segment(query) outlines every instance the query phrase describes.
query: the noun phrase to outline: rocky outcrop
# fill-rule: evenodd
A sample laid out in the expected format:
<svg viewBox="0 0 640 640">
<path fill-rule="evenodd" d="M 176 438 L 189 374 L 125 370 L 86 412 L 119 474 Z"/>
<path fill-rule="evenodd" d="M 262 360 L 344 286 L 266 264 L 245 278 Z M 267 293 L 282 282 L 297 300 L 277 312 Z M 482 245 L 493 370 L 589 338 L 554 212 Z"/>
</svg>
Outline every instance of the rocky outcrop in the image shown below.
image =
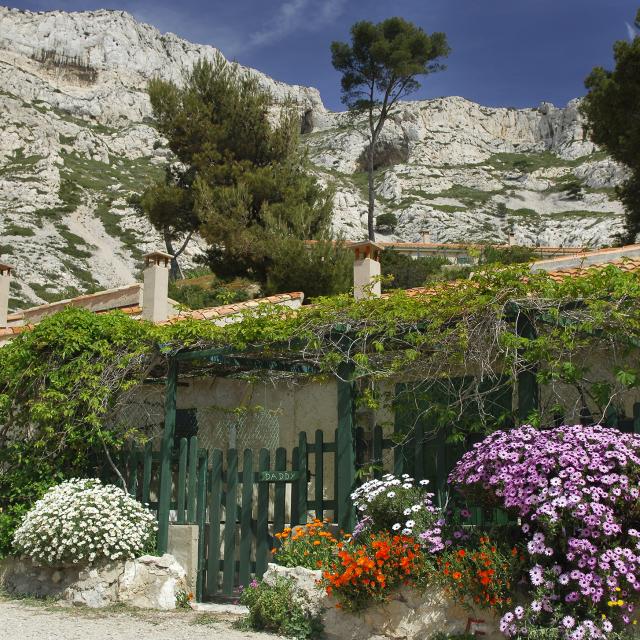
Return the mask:
<svg viewBox="0 0 640 640">
<path fill-rule="evenodd" d="M 161 557 L 145 556 L 132 560 L 81 568 L 75 566 L 59 567 L 46 567 L 37 565 L 26 559 L 5 558 L 0 567 L 0 583 L 9 594 L 59 598 L 76 604 L 96 608 L 122 603 L 139 608 L 168 610 L 176 608 L 176 595 L 186 589 L 186 573 L 171 555 L 166 554 Z"/>
<path fill-rule="evenodd" d="M 0 88 L 29 102 L 40 101 L 74 115 L 91 117 L 105 123 L 115 123 L 122 120 L 138 122 L 152 114 L 145 88 L 148 80 L 155 77 L 179 82 L 198 59 L 212 60 L 219 51 L 211 46 L 193 44 L 170 33 L 162 34 L 152 26 L 138 22 L 127 12 L 104 10 L 74 13 L 59 11 L 37 13 L 0 7 Z M 280 101 L 288 97 L 297 102 L 301 110 L 322 113 L 324 109 L 318 91 L 309 87 L 292 86 L 276 81 L 258 72 L 254 72 L 262 84 Z"/>
<path fill-rule="evenodd" d="M 11 299 L 12 310 L 77 293 L 127 284 L 139 278 L 142 254 L 163 246 L 162 239 L 130 204 L 131 196 L 162 176 L 172 158 L 165 141 L 152 126 L 150 105 L 145 89 L 149 79 L 159 77 L 180 82 L 187 70 L 200 58 L 212 59 L 218 52 L 212 47 L 194 44 L 141 23 L 125 12 L 113 11 L 35 13 L 0 7 L 0 260 L 17 266 Z M 393 213 L 399 222 L 379 239 L 414 241 L 428 228 L 434 241 L 506 241 L 511 234 L 520 245 L 609 245 L 623 229 L 623 211 L 613 189 L 625 179 L 625 171 L 586 140 L 577 100 L 562 109 L 546 103 L 531 109 L 487 108 L 458 97 L 402 103 L 385 126 L 376 156 L 377 213 Z M 366 182 L 361 164 L 367 146 L 364 122 L 326 110 L 316 89 L 286 85 L 252 70 L 277 101 L 292 99 L 300 109 L 302 138 L 317 178 L 335 189 L 334 229 L 346 239 L 362 239 L 366 228 Z M 196 239 L 184 255 L 183 267 L 189 267 L 203 248 Z M 578 183 L 581 193 L 567 188 Z"/>
<path fill-rule="evenodd" d="M 321 619 L 327 640 L 428 640 L 443 635 L 447 637 L 476 631 L 489 640 L 499 640 L 505 637 L 498 630 L 498 617 L 490 612 L 465 608 L 453 602 L 441 589 L 434 587 L 422 594 L 408 587 L 402 587 L 383 605 L 372 605 L 356 615 L 336 608 L 337 601 L 328 595 L 317 585 L 321 578 L 321 571 L 314 571 L 300 567 L 288 568 L 270 564 L 262 580 L 268 584 L 274 584 L 277 576 L 290 579 L 294 582 L 296 595 L 301 605 L 313 616 Z"/>
</svg>

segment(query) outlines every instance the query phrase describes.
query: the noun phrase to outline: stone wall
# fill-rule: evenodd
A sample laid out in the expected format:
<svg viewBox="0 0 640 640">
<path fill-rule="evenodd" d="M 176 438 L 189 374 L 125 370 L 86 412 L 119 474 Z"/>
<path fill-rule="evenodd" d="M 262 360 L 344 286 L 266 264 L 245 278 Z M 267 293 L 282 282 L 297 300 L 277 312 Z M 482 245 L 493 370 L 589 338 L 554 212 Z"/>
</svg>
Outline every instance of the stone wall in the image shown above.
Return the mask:
<svg viewBox="0 0 640 640">
<path fill-rule="evenodd" d="M 76 604 L 97 608 L 108 606 L 117 603 L 124 603 L 134 607 L 166 610 L 175 608 L 177 592 L 187 589 L 185 571 L 172 555 L 166 554 L 161 557 L 145 556 L 136 559 L 81 568 L 76 566 L 50 567 L 36 565 L 30 559 L 16 558 L 7 558 L 0 563 L 0 583 L 9 594 L 60 598 Z"/>
<path fill-rule="evenodd" d="M 398 590 L 384 606 L 373 606 L 357 614 L 349 613 L 336 608 L 337 600 L 328 596 L 317 584 L 321 577 L 321 572 L 309 570 L 301 567 L 287 568 L 270 563 L 263 580 L 269 584 L 273 584 L 277 576 L 292 578 L 296 583 L 301 605 L 312 614 L 322 618 L 326 640 L 428 640 L 440 633 L 452 635 L 468 632 L 481 634 L 485 640 L 503 640 L 504 636 L 498 630 L 499 618 L 489 611 L 468 609 L 454 602 L 440 589 L 435 587 L 423 593 L 404 587 Z"/>
</svg>

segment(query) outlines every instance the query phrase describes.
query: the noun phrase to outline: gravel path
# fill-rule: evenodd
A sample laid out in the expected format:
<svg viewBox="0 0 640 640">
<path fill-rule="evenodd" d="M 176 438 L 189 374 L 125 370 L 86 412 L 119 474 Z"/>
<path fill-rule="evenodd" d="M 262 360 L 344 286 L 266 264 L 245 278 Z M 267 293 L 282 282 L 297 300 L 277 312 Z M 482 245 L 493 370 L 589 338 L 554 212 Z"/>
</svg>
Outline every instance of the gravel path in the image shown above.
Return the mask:
<svg viewBox="0 0 640 640">
<path fill-rule="evenodd" d="M 76 607 L 65 607 L 54 604 L 34 604 L 23 601 L 0 600 L 0 640 L 198 640 L 202 639 L 215 640 L 275 640 L 278 636 L 232 629 L 233 618 L 192 612 L 157 612 L 129 610 L 93 610 Z"/>
</svg>

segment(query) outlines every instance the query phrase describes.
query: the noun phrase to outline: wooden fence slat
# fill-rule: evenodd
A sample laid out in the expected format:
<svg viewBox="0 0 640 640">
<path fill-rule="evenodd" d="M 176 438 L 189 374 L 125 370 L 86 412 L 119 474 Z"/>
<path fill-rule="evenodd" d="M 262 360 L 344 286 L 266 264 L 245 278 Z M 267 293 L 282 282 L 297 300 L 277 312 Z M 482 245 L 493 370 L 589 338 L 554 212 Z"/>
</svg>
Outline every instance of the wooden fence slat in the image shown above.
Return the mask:
<svg viewBox="0 0 640 640">
<path fill-rule="evenodd" d="M 153 453 L 153 444 L 150 439 L 145 445 L 144 450 L 143 473 L 142 501 L 145 505 L 149 503 L 150 497 L 150 491 L 152 475 Z"/>
<path fill-rule="evenodd" d="M 299 434 L 298 457 L 298 466 L 300 473 L 300 478 L 298 482 L 297 492 L 298 510 L 298 524 L 306 524 L 308 520 L 308 509 L 307 505 L 308 501 L 308 464 L 307 441 L 307 433 L 302 430 Z"/>
<path fill-rule="evenodd" d="M 258 484 L 257 507 L 256 538 L 256 577 L 260 579 L 267 569 L 268 557 L 270 551 L 268 526 L 269 518 L 269 483 L 262 482 Z M 260 472 L 270 470 L 270 455 L 269 450 L 262 448 L 259 453 L 259 459 L 258 468 Z"/>
<path fill-rule="evenodd" d="M 204 583 L 205 561 L 205 554 L 206 550 L 205 539 L 205 527 L 207 484 L 208 455 L 205 449 L 199 457 L 198 461 L 197 482 L 197 504 L 196 517 L 199 530 L 198 547 L 198 567 L 196 579 L 196 601 L 202 601 Z"/>
<path fill-rule="evenodd" d="M 253 454 L 251 449 L 245 449 L 243 463 L 242 504 L 241 510 L 239 559 L 240 563 L 239 572 L 239 584 L 246 588 L 249 584 L 252 539 L 253 535 L 251 527 L 252 522 L 253 498 Z"/>
<path fill-rule="evenodd" d="M 285 523 L 285 509 L 286 485 L 282 482 L 276 482 L 274 490 L 274 533 L 280 532 L 284 529 Z M 286 448 L 279 447 L 276 451 L 275 466 L 275 471 L 286 471 Z"/>
<path fill-rule="evenodd" d="M 382 468 L 383 462 L 383 431 L 381 425 L 375 425 L 373 432 L 373 440 L 372 453 L 373 459 L 372 461 L 376 468 L 374 472 L 374 477 L 380 479 L 384 473 Z"/>
<path fill-rule="evenodd" d="M 640 433 L 640 403 L 634 403 L 633 408 L 633 431 L 636 435 Z"/>
<path fill-rule="evenodd" d="M 297 525 L 300 523 L 299 500 L 299 483 L 293 482 L 295 483 L 291 483 L 291 514 L 290 518 L 292 527 Z M 299 448 L 295 446 L 292 452 L 292 470 L 299 470 L 300 466 Z"/>
<path fill-rule="evenodd" d="M 207 592 L 209 596 L 215 596 L 219 589 L 221 510 L 223 491 L 222 477 L 223 467 L 223 452 L 219 449 L 214 449 L 212 453 L 212 466 L 210 471 L 209 519 L 209 529 L 207 561 Z"/>
<path fill-rule="evenodd" d="M 187 438 L 180 438 L 179 448 L 178 469 L 178 478 L 177 509 L 177 524 L 185 524 L 186 520 L 185 518 L 186 514 L 185 510 L 186 504 L 186 482 L 187 478 L 188 444 Z"/>
<path fill-rule="evenodd" d="M 315 508 L 316 519 L 324 520 L 324 462 L 323 439 L 324 435 L 322 429 L 317 429 L 315 433 L 315 471 L 314 486 Z"/>
<path fill-rule="evenodd" d="M 225 511 L 224 550 L 224 563 L 222 591 L 223 595 L 229 596 L 233 594 L 235 574 L 235 549 L 236 529 L 237 507 L 237 488 L 238 472 L 237 449 L 229 449 L 228 453 L 227 476 L 227 485 Z"/>
<path fill-rule="evenodd" d="M 196 523 L 197 480 L 198 446 L 198 440 L 197 436 L 192 436 L 189 442 L 188 471 L 187 507 L 187 523 Z"/>
</svg>

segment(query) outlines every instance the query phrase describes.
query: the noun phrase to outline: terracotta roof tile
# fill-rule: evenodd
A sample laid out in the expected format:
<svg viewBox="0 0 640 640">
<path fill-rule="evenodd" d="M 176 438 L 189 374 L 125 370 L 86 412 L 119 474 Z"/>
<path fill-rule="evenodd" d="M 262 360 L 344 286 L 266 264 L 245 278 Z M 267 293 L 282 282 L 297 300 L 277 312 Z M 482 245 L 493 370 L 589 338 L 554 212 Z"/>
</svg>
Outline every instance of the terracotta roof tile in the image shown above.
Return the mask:
<svg viewBox="0 0 640 640">
<path fill-rule="evenodd" d="M 182 311 L 161 324 L 173 324 L 182 320 L 189 319 L 198 319 L 209 320 L 221 318 L 236 314 L 249 309 L 254 309 L 263 304 L 280 304 L 291 301 L 304 299 L 304 292 L 291 292 L 293 293 L 279 294 L 260 299 L 256 299 L 209 308 L 190 311 Z"/>
</svg>

